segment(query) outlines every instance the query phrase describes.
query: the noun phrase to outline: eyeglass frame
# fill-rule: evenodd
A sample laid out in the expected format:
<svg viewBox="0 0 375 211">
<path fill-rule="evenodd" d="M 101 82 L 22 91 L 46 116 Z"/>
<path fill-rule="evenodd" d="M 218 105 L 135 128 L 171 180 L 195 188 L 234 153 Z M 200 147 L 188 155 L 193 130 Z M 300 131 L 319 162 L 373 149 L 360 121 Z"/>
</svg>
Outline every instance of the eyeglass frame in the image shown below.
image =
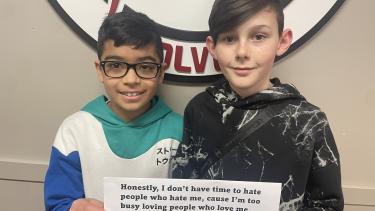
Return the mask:
<svg viewBox="0 0 375 211">
<path fill-rule="evenodd" d="M 142 79 L 151 79 L 156 78 L 159 74 L 160 70 L 162 66 L 160 63 L 152 62 L 143 62 L 133 63 L 129 63 L 122 61 L 107 60 L 103 61 L 100 61 L 100 64 L 101 68 L 106 76 L 110 78 L 121 78 L 125 76 L 126 76 L 130 69 L 133 69 L 137 76 Z M 115 77 L 111 76 L 108 75 L 105 69 L 105 64 L 109 62 L 114 62 L 118 63 L 125 64 L 127 68 L 125 72 L 122 76 Z M 157 69 L 155 76 L 150 78 L 146 78 L 139 75 L 136 69 L 136 66 L 140 64 L 152 64 L 156 65 Z"/>
</svg>

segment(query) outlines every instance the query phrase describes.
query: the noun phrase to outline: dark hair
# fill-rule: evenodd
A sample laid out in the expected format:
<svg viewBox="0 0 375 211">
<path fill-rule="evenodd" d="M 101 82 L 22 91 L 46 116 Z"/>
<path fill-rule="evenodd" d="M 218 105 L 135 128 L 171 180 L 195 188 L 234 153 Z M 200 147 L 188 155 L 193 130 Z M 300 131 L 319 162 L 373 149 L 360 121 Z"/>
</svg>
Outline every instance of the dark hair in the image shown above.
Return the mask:
<svg viewBox="0 0 375 211">
<path fill-rule="evenodd" d="M 155 45 L 156 52 L 161 62 L 163 62 L 163 48 L 162 44 L 161 37 L 154 21 L 144 14 L 130 10 L 126 10 L 126 7 L 123 12 L 116 13 L 112 15 L 107 16 L 104 20 L 99 30 L 98 35 L 97 50 L 98 58 L 100 59 L 102 55 L 105 42 L 109 40 L 113 40 L 116 47 L 124 45 L 133 45 L 137 48 L 141 48 L 151 44 Z"/>
<path fill-rule="evenodd" d="M 218 38 L 219 34 L 230 31 L 241 24 L 260 11 L 268 7 L 275 11 L 277 19 L 278 27 L 278 31 L 281 36 L 284 26 L 284 17 L 283 8 L 279 0 L 216 0 L 213 5 L 209 19 L 209 24 L 210 34 L 213 38 L 215 44 Z"/>
</svg>

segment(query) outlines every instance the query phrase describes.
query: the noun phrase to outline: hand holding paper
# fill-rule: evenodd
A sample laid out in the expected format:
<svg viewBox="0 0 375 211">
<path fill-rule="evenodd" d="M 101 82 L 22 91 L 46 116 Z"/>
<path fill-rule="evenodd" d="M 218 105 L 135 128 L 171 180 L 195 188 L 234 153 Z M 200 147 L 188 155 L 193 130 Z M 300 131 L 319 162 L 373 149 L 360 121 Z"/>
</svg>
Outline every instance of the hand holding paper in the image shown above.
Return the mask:
<svg viewBox="0 0 375 211">
<path fill-rule="evenodd" d="M 252 210 L 261 211 L 279 211 L 279 206 L 281 190 L 281 183 L 246 182 L 236 181 L 211 180 L 178 179 L 122 178 L 109 177 L 104 179 L 104 193 L 105 209 L 108 211 L 138 211 L 143 210 L 166 211 L 188 211 L 211 210 L 216 211 L 220 210 L 237 211 L 248 211 Z"/>
</svg>

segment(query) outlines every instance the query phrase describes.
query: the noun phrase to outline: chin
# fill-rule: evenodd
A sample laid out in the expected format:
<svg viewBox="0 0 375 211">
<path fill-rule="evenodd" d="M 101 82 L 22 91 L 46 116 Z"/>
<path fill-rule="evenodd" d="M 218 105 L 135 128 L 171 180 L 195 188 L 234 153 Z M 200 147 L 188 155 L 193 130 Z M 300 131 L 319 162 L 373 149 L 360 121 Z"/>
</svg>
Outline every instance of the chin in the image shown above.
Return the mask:
<svg viewBox="0 0 375 211">
<path fill-rule="evenodd" d="M 239 89 L 248 89 L 254 86 L 255 84 L 251 82 L 251 79 L 245 78 L 237 78 L 232 81 L 236 81 L 233 83 L 231 83 L 232 85 L 233 86 Z"/>
<path fill-rule="evenodd" d="M 148 107 L 144 104 L 142 104 L 136 103 L 138 104 L 129 105 L 129 104 L 125 106 L 124 105 L 124 110 L 131 111 L 133 112 L 136 111 L 144 109 L 146 107 Z"/>
</svg>

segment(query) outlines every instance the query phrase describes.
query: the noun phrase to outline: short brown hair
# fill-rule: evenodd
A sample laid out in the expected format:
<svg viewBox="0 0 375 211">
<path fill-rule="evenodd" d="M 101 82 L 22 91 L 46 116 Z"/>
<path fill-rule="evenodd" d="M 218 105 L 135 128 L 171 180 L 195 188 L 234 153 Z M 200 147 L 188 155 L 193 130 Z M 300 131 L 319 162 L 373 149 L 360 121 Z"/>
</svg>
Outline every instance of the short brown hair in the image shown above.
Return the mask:
<svg viewBox="0 0 375 211">
<path fill-rule="evenodd" d="M 284 17 L 283 8 L 279 0 L 215 0 L 211 12 L 209 19 L 209 26 L 210 34 L 216 44 L 219 34 L 229 31 L 238 26 L 260 11 L 268 7 L 275 11 L 277 19 L 278 27 L 278 31 L 281 36 L 284 26 Z"/>
</svg>

